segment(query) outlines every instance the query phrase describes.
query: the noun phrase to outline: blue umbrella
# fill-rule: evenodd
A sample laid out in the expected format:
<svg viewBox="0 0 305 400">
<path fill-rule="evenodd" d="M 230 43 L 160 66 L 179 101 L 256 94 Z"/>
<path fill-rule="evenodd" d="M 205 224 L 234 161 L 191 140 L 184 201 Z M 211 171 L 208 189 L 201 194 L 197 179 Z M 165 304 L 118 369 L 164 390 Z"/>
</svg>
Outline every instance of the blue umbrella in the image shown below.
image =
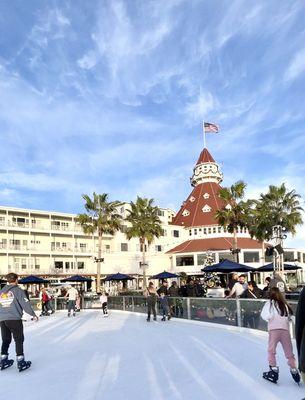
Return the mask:
<svg viewBox="0 0 305 400">
<path fill-rule="evenodd" d="M 206 272 L 217 272 L 221 273 L 242 272 L 246 272 L 255 271 L 255 269 L 246 265 L 225 259 L 220 262 L 216 264 L 211 265 L 201 269 L 201 271 Z"/>
<path fill-rule="evenodd" d="M 131 280 L 136 279 L 130 276 L 125 274 L 117 273 L 118 274 L 114 274 L 108 275 L 105 279 L 105 281 L 110 281 Z"/>
<path fill-rule="evenodd" d="M 273 263 L 270 263 L 256 269 L 257 272 L 271 272 L 274 270 L 273 265 Z M 288 264 L 284 263 L 284 270 L 287 271 L 294 271 L 300 269 L 302 269 L 302 267 L 295 265 Z"/>
<path fill-rule="evenodd" d="M 72 276 L 68 278 L 62 279 L 61 282 L 90 282 L 93 280 L 90 278 L 84 277 L 79 275 L 76 275 Z"/>
<path fill-rule="evenodd" d="M 49 281 L 39 277 L 37 276 L 32 275 L 28 276 L 18 280 L 19 283 L 24 284 L 41 284 L 48 283 Z"/>
<path fill-rule="evenodd" d="M 163 272 L 158 274 L 151 277 L 151 279 L 164 279 L 177 278 L 180 276 L 176 274 L 175 274 L 165 271 Z"/>
</svg>

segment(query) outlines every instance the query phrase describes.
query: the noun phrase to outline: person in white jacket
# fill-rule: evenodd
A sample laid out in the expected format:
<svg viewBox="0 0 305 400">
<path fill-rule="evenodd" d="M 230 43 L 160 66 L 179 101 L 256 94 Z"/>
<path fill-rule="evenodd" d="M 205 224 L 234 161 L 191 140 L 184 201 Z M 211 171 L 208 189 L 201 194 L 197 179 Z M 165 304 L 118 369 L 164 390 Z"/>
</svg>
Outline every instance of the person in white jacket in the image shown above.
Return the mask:
<svg viewBox="0 0 305 400">
<path fill-rule="evenodd" d="M 278 381 L 279 371 L 276 360 L 276 349 L 279 342 L 282 346 L 289 365 L 291 374 L 296 383 L 300 383 L 300 376 L 296 366 L 296 360 L 293 351 L 292 342 L 289 329 L 290 320 L 293 313 L 291 308 L 284 298 L 277 286 L 270 289 L 269 299 L 271 299 L 265 303 L 261 313 L 261 318 L 268 322 L 269 341 L 268 346 L 268 351 L 269 371 L 263 373 L 263 378 L 275 383 Z"/>
<path fill-rule="evenodd" d="M 102 305 L 103 312 L 103 316 L 106 317 L 108 317 L 109 313 L 108 315 L 108 298 L 109 294 L 107 293 L 103 293 L 100 297 L 100 301 Z"/>
</svg>

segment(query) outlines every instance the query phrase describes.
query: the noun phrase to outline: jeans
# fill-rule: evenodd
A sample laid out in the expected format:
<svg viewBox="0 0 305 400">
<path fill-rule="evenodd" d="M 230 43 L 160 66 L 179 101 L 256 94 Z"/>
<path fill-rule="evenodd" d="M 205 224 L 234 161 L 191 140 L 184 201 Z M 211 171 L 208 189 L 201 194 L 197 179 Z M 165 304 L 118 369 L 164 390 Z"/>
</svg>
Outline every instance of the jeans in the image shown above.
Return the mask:
<svg viewBox="0 0 305 400">
<path fill-rule="evenodd" d="M 15 342 L 16 350 L 16 355 L 19 356 L 23 355 L 23 341 L 24 343 L 23 325 L 22 320 L 8 320 L 4 321 L 1 321 L 1 330 L 2 340 L 1 355 L 8 355 L 8 350 L 13 336 Z"/>
<path fill-rule="evenodd" d="M 106 315 L 104 314 L 108 314 L 107 302 L 103 302 L 105 303 L 102 303 L 103 314 Z"/>
<path fill-rule="evenodd" d="M 76 301 L 74 300 L 69 300 L 68 303 L 68 311 L 69 315 L 72 309 L 73 313 L 75 312 L 75 307 Z"/>
</svg>

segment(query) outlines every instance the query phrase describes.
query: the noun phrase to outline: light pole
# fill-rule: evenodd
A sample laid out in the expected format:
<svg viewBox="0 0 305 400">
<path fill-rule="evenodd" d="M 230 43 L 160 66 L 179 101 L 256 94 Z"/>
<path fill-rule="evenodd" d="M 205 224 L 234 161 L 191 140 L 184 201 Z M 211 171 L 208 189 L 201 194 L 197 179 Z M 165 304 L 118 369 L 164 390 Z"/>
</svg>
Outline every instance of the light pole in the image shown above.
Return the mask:
<svg viewBox="0 0 305 400">
<path fill-rule="evenodd" d="M 279 272 L 282 276 L 284 269 L 284 260 L 283 253 L 284 255 L 283 244 L 283 240 L 287 238 L 287 235 L 283 233 L 286 229 L 282 226 L 280 225 L 276 225 L 272 227 L 272 240 L 274 240 L 275 244 L 273 247 L 273 259 L 273 270 Z"/>
</svg>

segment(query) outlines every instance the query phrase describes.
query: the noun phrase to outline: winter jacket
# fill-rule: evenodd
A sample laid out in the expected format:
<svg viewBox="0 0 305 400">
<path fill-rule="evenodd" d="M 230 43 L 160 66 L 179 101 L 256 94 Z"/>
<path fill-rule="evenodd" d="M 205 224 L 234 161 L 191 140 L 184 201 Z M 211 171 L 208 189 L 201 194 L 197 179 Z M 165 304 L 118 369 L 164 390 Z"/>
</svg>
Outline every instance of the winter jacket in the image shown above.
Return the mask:
<svg viewBox="0 0 305 400">
<path fill-rule="evenodd" d="M 17 285 L 12 285 L 8 284 L 0 292 L 0 321 L 13 320 L 20 320 L 24 311 L 31 316 L 36 317 L 36 315 L 32 307 L 30 302 L 27 298 L 23 290 Z"/>
<path fill-rule="evenodd" d="M 301 372 L 305 373 L 305 317 L 305 289 L 304 287 L 300 295 L 296 312 L 295 329 L 296 342 L 297 346 L 299 364 L 299 368 Z"/>
<path fill-rule="evenodd" d="M 268 322 L 268 331 L 279 329 L 289 330 L 289 317 L 287 316 L 281 316 L 279 311 L 277 307 L 276 306 L 274 301 L 269 300 L 265 304 L 261 312 L 261 318 L 266 321 Z"/>
<path fill-rule="evenodd" d="M 245 290 L 240 297 L 240 298 L 253 299 L 259 299 L 263 298 L 263 291 L 257 287 L 253 288 L 253 291 L 252 291 L 249 289 Z"/>
<path fill-rule="evenodd" d="M 196 286 L 194 285 L 188 284 L 186 288 L 187 293 L 187 297 L 197 297 L 197 293 Z"/>
<path fill-rule="evenodd" d="M 159 296 L 163 293 L 166 297 L 168 294 L 168 287 L 167 287 L 163 285 L 161 285 L 159 289 L 158 288 L 157 292 Z"/>
<path fill-rule="evenodd" d="M 101 304 L 109 302 L 108 301 L 108 296 L 104 295 L 102 295 L 101 294 L 100 299 Z"/>
<path fill-rule="evenodd" d="M 178 286 L 172 286 L 168 289 L 168 293 L 170 297 L 178 297 L 179 295 L 179 290 Z"/>
</svg>

